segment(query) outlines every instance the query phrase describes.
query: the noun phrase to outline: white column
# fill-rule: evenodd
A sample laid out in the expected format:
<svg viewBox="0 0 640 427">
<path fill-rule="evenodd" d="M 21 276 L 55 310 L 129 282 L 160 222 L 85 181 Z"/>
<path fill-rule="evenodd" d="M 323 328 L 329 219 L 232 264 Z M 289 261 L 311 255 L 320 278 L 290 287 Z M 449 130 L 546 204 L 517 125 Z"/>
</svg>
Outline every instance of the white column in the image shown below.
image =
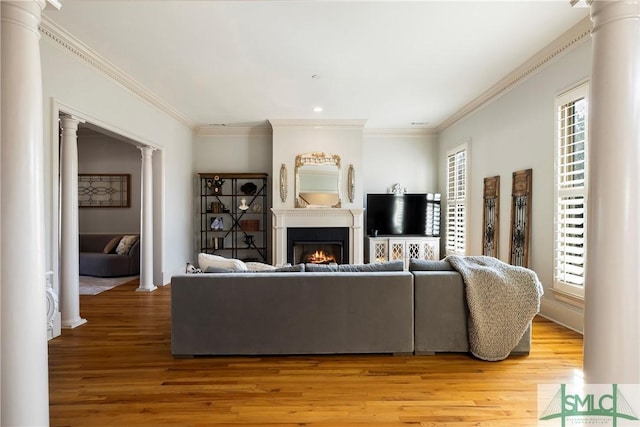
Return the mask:
<svg viewBox="0 0 640 427">
<path fill-rule="evenodd" d="M 0 426 L 46 426 L 49 422 L 46 293 L 43 168 L 43 105 L 38 26 L 45 1 L 1 1 L 1 113 L 2 117 L 0 175 L 2 186 L 0 196 L 1 261 L 0 284 L 2 296 L 0 309 L 1 321 L 1 382 Z"/>
<path fill-rule="evenodd" d="M 640 1 L 594 1 L 591 6 L 593 49 L 590 104 L 589 108 L 590 122 L 588 236 L 585 295 L 584 360 L 585 375 L 587 383 L 640 383 L 640 211 Z"/>
<path fill-rule="evenodd" d="M 78 126 L 81 121 L 73 117 L 62 117 L 61 122 L 62 131 L 61 150 L 61 163 L 60 167 L 61 179 L 61 268 L 60 304 L 63 328 L 72 329 L 87 322 L 80 317 L 79 279 L 79 233 L 78 210 L 78 158 L 77 135 Z"/>
<path fill-rule="evenodd" d="M 139 283 L 139 287 L 135 291 L 144 292 L 150 292 L 158 289 L 153 283 L 153 184 L 152 161 L 153 148 L 144 146 L 146 147 L 139 147 L 142 155 L 142 171 L 141 175 L 142 179 L 141 188 L 142 205 L 141 212 L 141 267 Z"/>
</svg>

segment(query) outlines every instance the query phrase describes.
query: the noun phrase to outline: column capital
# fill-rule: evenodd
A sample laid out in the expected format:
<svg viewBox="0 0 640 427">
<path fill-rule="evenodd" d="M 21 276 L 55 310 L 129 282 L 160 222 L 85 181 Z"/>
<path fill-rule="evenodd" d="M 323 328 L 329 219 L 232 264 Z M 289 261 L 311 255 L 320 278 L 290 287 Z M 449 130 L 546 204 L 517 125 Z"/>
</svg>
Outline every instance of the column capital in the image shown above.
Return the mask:
<svg viewBox="0 0 640 427">
<path fill-rule="evenodd" d="M 137 146 L 137 148 L 141 151 L 142 157 L 152 156 L 153 152 L 158 150 L 156 148 L 149 146 Z"/>
<path fill-rule="evenodd" d="M 616 21 L 640 18 L 640 0 L 615 1 L 607 0 L 590 0 L 589 4 L 591 8 L 591 19 L 593 23 L 593 27 L 592 32 L 594 33 L 604 26 Z"/>
<path fill-rule="evenodd" d="M 59 118 L 61 125 L 62 129 L 72 129 L 77 130 L 80 123 L 85 123 L 85 120 L 75 117 L 77 116 L 69 115 L 63 115 Z"/>
<path fill-rule="evenodd" d="M 35 33 L 40 37 L 38 26 L 41 20 L 41 14 L 46 5 L 45 0 L 15 1 L 3 0 L 0 4 L 2 9 L 1 18 L 2 22 L 17 24 Z"/>
</svg>

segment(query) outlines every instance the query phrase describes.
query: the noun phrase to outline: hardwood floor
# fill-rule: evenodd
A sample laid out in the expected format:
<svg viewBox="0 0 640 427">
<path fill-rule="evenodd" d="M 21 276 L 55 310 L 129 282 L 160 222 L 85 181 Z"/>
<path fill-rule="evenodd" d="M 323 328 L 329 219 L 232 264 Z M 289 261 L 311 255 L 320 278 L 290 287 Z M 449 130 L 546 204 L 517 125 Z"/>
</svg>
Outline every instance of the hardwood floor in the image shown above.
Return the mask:
<svg viewBox="0 0 640 427">
<path fill-rule="evenodd" d="M 466 354 L 446 354 L 431 356 L 347 355 L 336 356 L 172 358 L 170 347 L 170 285 L 151 293 L 136 293 L 137 280 L 96 296 L 81 296 L 81 313 L 88 323 L 73 330 L 64 330 L 62 336 L 49 342 L 50 416 L 52 426 L 98 426 L 102 425 L 143 426 L 169 425 L 186 426 L 234 425 L 239 426 L 386 426 L 407 425 L 430 426 L 537 426 L 537 383 L 569 383 L 580 377 L 582 370 L 582 336 L 542 318 L 534 320 L 532 353 L 528 356 L 511 357 L 501 362 L 479 361 Z"/>
</svg>

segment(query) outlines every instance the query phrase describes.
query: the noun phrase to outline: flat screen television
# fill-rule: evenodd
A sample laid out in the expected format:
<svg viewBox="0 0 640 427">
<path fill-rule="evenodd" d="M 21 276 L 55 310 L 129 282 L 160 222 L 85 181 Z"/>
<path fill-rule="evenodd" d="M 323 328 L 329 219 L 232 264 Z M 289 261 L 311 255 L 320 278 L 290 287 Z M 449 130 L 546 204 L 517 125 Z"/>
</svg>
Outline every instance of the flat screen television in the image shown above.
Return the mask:
<svg viewBox="0 0 640 427">
<path fill-rule="evenodd" d="M 393 235 L 418 235 L 423 236 L 427 235 L 427 194 L 367 194 L 366 217 L 367 234 L 373 235 L 372 230 L 377 230 L 378 236 Z"/>
</svg>

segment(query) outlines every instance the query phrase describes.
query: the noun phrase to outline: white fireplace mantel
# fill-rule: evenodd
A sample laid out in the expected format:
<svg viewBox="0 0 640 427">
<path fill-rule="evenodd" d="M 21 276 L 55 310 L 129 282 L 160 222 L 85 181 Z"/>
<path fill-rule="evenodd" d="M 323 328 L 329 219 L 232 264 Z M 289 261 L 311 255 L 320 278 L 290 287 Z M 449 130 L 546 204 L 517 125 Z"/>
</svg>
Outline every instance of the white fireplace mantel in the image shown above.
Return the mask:
<svg viewBox="0 0 640 427">
<path fill-rule="evenodd" d="M 273 220 L 273 260 L 275 265 L 287 263 L 287 228 L 292 227 L 349 227 L 349 262 L 356 264 L 363 263 L 364 258 L 363 209 L 359 208 L 348 209 L 336 208 L 309 208 L 277 209 L 273 208 L 272 212 Z"/>
</svg>

